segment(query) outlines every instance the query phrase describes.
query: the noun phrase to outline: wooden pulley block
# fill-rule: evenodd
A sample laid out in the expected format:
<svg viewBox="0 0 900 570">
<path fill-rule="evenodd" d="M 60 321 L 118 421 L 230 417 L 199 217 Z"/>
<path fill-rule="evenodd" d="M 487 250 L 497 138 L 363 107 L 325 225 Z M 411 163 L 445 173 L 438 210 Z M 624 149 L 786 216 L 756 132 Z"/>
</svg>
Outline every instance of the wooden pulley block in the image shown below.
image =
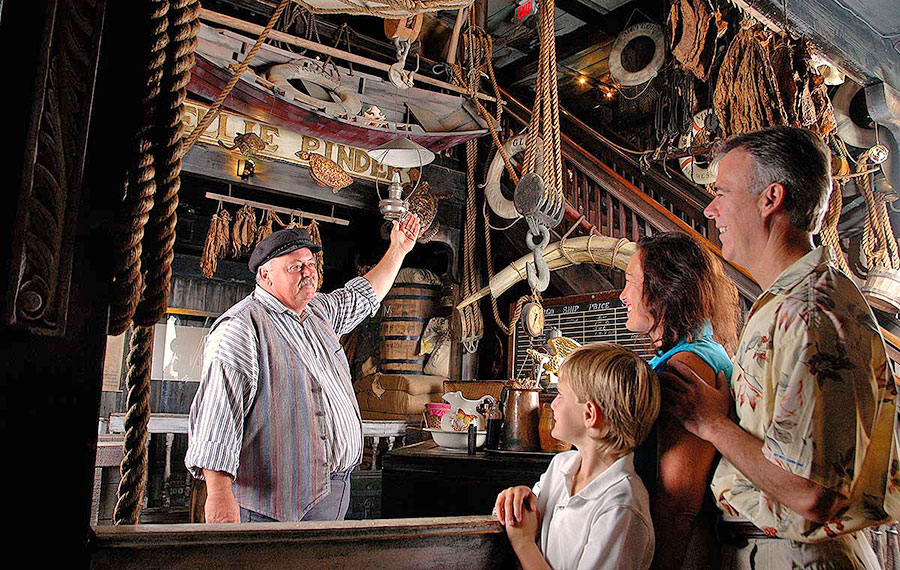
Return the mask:
<svg viewBox="0 0 900 570">
<path fill-rule="evenodd" d="M 515 189 L 514 196 L 514 203 L 517 211 L 523 216 L 534 215 L 538 213 L 544 201 L 546 188 L 542 177 L 536 173 L 532 172 L 526 174 L 521 177 Z"/>
<path fill-rule="evenodd" d="M 532 172 L 521 177 L 516 187 L 513 200 L 517 212 L 524 216 L 532 216 L 550 229 L 555 227 L 561 222 L 564 215 L 564 204 L 553 204 L 553 199 L 546 186 L 542 177 L 536 173 Z"/>
<path fill-rule="evenodd" d="M 424 14 L 418 14 L 410 17 L 397 19 L 384 19 L 384 31 L 387 38 L 412 42 L 416 40 L 420 34 L 424 18 Z"/>
</svg>

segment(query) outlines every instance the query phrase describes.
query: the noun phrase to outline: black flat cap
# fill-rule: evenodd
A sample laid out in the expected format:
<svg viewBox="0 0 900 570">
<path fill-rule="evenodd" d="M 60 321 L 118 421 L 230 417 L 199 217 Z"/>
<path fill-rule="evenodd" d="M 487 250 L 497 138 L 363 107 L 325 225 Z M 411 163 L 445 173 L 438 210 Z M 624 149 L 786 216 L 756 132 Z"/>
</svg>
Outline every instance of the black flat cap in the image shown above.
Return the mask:
<svg viewBox="0 0 900 570">
<path fill-rule="evenodd" d="M 261 241 L 252 252 L 248 265 L 250 270 L 255 274 L 261 265 L 272 259 L 302 248 L 307 248 L 313 253 L 319 252 L 322 248 L 313 242 L 308 231 L 303 228 L 295 227 L 276 231 Z"/>
</svg>

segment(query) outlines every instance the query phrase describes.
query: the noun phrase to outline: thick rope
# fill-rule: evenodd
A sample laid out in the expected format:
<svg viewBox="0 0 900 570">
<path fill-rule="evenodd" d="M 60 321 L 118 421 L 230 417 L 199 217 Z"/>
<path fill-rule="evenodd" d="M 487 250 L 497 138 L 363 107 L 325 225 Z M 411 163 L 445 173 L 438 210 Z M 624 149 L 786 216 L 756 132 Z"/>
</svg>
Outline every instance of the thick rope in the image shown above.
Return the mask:
<svg viewBox="0 0 900 570">
<path fill-rule="evenodd" d="M 494 269 L 492 246 L 491 231 L 489 221 L 489 213 L 487 210 L 487 200 L 485 199 L 482 209 L 482 213 L 484 217 L 484 228 L 485 242 L 486 262 L 488 273 L 488 281 L 493 280 L 495 274 Z M 490 298 L 493 316 L 498 327 L 502 330 L 505 335 L 509 336 L 514 329 L 517 316 L 512 319 L 510 325 L 506 325 L 500 315 L 497 300 L 492 294 Z M 519 313 L 521 312 L 519 307 Z"/>
<path fill-rule="evenodd" d="M 135 323 L 141 326 L 152 326 L 160 320 L 167 309 L 175 238 L 176 214 L 182 162 L 183 116 L 184 102 L 194 60 L 194 51 L 198 41 L 200 0 L 172 0 L 168 16 L 170 34 L 162 87 L 164 93 L 160 101 L 157 140 L 161 142 L 155 156 L 157 190 L 144 239 L 144 255 L 141 264 L 144 269 L 145 288 L 142 300 L 136 308 Z"/>
<path fill-rule="evenodd" d="M 148 0 L 147 41 L 147 58 L 142 79 L 144 92 L 141 98 L 142 116 L 135 138 L 135 159 L 126 176 L 123 204 L 115 240 L 117 248 L 108 331 L 109 335 L 119 335 L 126 331 L 133 317 L 144 285 L 141 270 L 142 241 L 146 224 L 156 190 L 154 153 L 156 144 L 153 135 L 168 40 L 167 27 L 168 0 Z"/>
<path fill-rule="evenodd" d="M 117 494 L 118 498 L 113 515 L 114 525 L 137 524 L 146 480 L 148 425 L 150 414 L 149 406 L 151 353 L 153 341 L 153 326 L 134 328 L 127 360 L 128 369 L 125 385 L 127 393 L 126 402 L 127 410 L 124 421 L 125 433 L 124 446 L 124 456 L 121 466 L 122 477 L 119 484 Z"/>
<path fill-rule="evenodd" d="M 292 0 L 281 0 L 271 17 L 268 23 L 226 85 L 219 94 L 208 111 L 190 134 L 182 150 L 185 154 L 193 146 L 219 113 L 224 102 L 242 75 L 248 68 L 251 61 L 262 46 L 265 40 L 279 19 L 282 13 Z"/>
<path fill-rule="evenodd" d="M 841 183 L 834 179 L 832 190 L 829 198 L 828 209 L 825 216 L 820 233 L 822 243 L 832 248 L 835 265 L 842 271 L 848 275 L 852 275 L 850 269 L 842 253 L 838 231 L 837 229 L 842 207 Z"/>
<path fill-rule="evenodd" d="M 477 144 L 474 139 L 466 142 L 467 173 L 466 221 L 464 226 L 463 247 L 463 297 L 467 298 L 478 290 L 478 282 L 476 272 L 475 256 L 477 209 L 475 195 L 475 166 L 477 158 Z M 463 328 L 461 336 L 465 349 L 469 352 L 474 352 L 477 347 L 477 342 L 483 335 L 483 319 L 477 304 L 473 303 L 463 308 L 461 321 Z"/>
<path fill-rule="evenodd" d="M 513 166 L 511 159 L 499 138 L 498 131 L 502 116 L 503 102 L 494 72 L 491 55 L 493 51 L 491 37 L 481 28 L 472 28 L 472 33 L 464 37 L 465 44 L 469 50 L 478 50 L 478 54 L 488 54 L 483 59 L 493 88 L 497 106 L 496 115 L 492 116 L 477 97 L 478 85 L 475 81 L 470 85 L 463 77 L 462 69 L 459 65 L 451 64 L 450 67 L 453 73 L 453 78 L 457 84 L 468 89 L 470 98 L 476 109 L 489 126 L 489 131 L 494 144 L 503 160 L 505 168 L 511 179 L 513 185 L 518 185 L 519 177 Z M 470 40 L 474 45 L 469 46 Z M 477 72 L 480 76 L 480 68 Z"/>
<path fill-rule="evenodd" d="M 128 355 L 124 456 L 121 466 L 122 473 L 114 515 L 114 524 L 137 524 L 146 481 L 151 357 L 154 327 L 166 310 L 170 285 L 182 152 L 182 127 L 183 105 L 194 59 L 193 55 L 197 42 L 200 4 L 198 0 L 173 0 L 171 7 L 168 1 L 150 0 L 152 37 L 149 91 L 152 96 L 152 106 L 145 106 L 144 119 L 139 136 L 141 143 L 138 163 L 154 167 L 147 182 L 156 192 L 140 192 L 130 203 L 128 229 L 141 237 L 126 253 L 125 259 L 135 265 L 143 286 L 130 291 L 129 306 L 134 305 L 123 324 L 124 314 L 118 314 L 115 323 L 120 326 L 133 318 L 135 322 Z M 147 173 L 145 168 L 138 170 L 138 177 Z"/>
<path fill-rule="evenodd" d="M 869 270 L 879 267 L 894 269 L 900 269 L 900 254 L 898 248 L 888 216 L 886 204 L 884 199 L 875 195 L 872 189 L 870 174 L 856 178 L 856 184 L 866 203 L 866 215 L 863 242 L 863 251 L 867 258 L 867 266 Z M 862 172 L 866 170 L 869 159 L 868 152 L 858 159 L 857 172 Z"/>
</svg>

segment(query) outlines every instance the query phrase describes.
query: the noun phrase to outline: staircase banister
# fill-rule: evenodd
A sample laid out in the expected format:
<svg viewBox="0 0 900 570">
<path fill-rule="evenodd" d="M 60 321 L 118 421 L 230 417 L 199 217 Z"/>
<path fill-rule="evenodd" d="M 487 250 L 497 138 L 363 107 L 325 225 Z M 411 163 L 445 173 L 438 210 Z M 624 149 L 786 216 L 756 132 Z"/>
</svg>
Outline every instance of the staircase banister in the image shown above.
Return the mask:
<svg viewBox="0 0 900 570">
<path fill-rule="evenodd" d="M 724 262 L 726 271 L 733 280 L 741 293 L 751 301 L 757 297 L 761 290 L 747 270 L 724 259 L 720 248 L 699 233 L 652 198 L 624 178 L 588 151 L 573 141 L 566 135 L 561 133 L 561 140 L 578 154 L 576 155 L 563 148 L 564 157 L 572 162 L 577 166 L 596 183 L 606 188 L 618 199 L 662 229 L 677 229 L 689 234 L 708 247 Z M 603 174 L 611 178 L 621 187 L 628 190 L 623 192 L 600 178 L 581 161 L 588 160 L 590 165 L 603 171 Z M 526 126 L 529 121 L 507 108 L 506 114 Z M 654 214 L 648 217 L 648 210 Z M 666 223 L 660 223 L 661 218 Z"/>
<path fill-rule="evenodd" d="M 561 115 L 574 124 L 588 135 L 593 138 L 607 150 L 616 155 L 635 169 L 641 169 L 638 161 L 627 153 L 621 150 L 606 137 L 560 106 L 559 110 Z M 682 188 L 674 184 L 666 176 L 651 170 L 644 174 L 655 183 L 684 200 L 693 207 L 702 211 L 708 204 L 710 200 L 703 196 L 687 192 Z M 503 99 L 512 103 L 530 116 L 530 110 L 507 91 L 500 87 L 500 93 Z"/>
</svg>

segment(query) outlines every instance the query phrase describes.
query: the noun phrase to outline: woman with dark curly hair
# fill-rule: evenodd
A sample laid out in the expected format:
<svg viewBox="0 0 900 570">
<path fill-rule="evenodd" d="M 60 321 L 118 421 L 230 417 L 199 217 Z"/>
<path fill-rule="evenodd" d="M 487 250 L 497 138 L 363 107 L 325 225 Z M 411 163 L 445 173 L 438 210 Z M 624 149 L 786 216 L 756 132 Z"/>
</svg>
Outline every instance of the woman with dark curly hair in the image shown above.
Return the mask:
<svg viewBox="0 0 900 570">
<path fill-rule="evenodd" d="M 641 239 L 626 271 L 626 284 L 620 296 L 628 312 L 626 326 L 630 331 L 648 334 L 658 355 L 649 362 L 656 373 L 663 372 L 669 362 L 683 362 L 710 384 L 716 386 L 716 372 L 723 371 L 729 380 L 733 369 L 730 356 L 736 346 L 739 315 L 737 288 L 725 274 L 721 263 L 709 250 L 687 235 L 678 233 L 663 233 Z M 656 541 L 654 568 L 701 568 L 718 567 L 717 561 L 709 558 L 718 552 L 712 531 L 715 509 L 711 501 L 705 499 L 716 451 L 712 445 L 688 433 L 663 406 L 654 433 L 638 452 L 635 461 L 651 494 Z"/>
</svg>

